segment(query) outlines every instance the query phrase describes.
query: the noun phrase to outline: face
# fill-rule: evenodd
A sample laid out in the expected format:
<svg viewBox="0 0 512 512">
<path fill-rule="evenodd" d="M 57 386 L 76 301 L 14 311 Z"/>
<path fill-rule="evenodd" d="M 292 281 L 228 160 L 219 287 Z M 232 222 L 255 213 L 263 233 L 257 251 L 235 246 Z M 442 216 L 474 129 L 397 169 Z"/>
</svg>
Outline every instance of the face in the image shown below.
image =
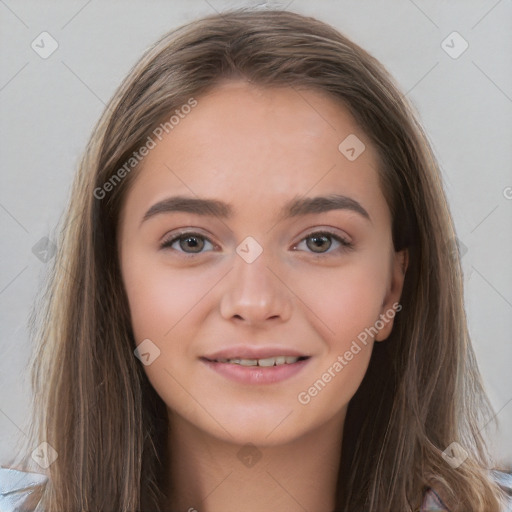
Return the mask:
<svg viewBox="0 0 512 512">
<path fill-rule="evenodd" d="M 318 92 L 280 88 L 261 88 L 242 82 L 225 82 L 208 94 L 197 98 L 197 106 L 147 154 L 126 196 L 120 218 L 119 242 L 122 276 L 129 303 L 136 344 L 144 343 L 145 371 L 158 394 L 167 404 L 170 416 L 219 439 L 242 444 L 249 442 L 263 446 L 289 442 L 343 418 L 348 404 L 365 375 L 374 342 L 383 340 L 390 334 L 402 287 L 405 254 L 393 251 L 390 211 L 378 181 L 377 157 L 369 141 L 343 106 Z"/>
</svg>

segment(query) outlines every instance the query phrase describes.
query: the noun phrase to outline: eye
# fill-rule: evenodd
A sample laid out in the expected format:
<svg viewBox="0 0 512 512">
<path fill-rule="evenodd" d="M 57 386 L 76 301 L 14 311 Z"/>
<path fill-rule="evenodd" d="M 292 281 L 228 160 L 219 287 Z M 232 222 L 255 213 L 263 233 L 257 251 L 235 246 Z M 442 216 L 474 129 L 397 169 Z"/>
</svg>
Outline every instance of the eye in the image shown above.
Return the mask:
<svg viewBox="0 0 512 512">
<path fill-rule="evenodd" d="M 189 254 L 197 254 L 202 252 L 206 244 L 210 244 L 213 249 L 213 244 L 204 236 L 198 233 L 190 232 L 184 232 L 176 236 L 170 237 L 161 244 L 161 249 L 170 248 L 179 252 L 183 252 Z M 179 249 L 173 246 L 178 242 Z"/>
<path fill-rule="evenodd" d="M 353 244 L 348 240 L 340 236 L 328 231 L 320 231 L 311 233 L 293 248 L 296 249 L 303 243 L 305 243 L 307 247 L 312 252 L 321 255 L 335 251 L 328 251 L 332 248 L 333 244 L 338 244 L 338 250 L 350 249 L 353 248 Z"/>
<path fill-rule="evenodd" d="M 353 248 L 353 244 L 346 239 L 329 231 L 318 231 L 310 234 L 306 237 L 302 239 L 300 243 L 295 246 L 293 250 L 300 249 L 301 243 L 306 243 L 307 248 L 312 252 L 321 255 L 336 251 L 336 244 L 338 244 L 337 248 L 341 250 Z M 205 251 L 203 250 L 207 244 L 210 244 L 210 250 L 214 248 L 213 244 L 207 237 L 195 232 L 182 232 L 163 241 L 160 248 L 165 249 L 169 248 L 186 254 L 198 254 Z M 333 244 L 335 248 L 331 251 Z"/>
</svg>

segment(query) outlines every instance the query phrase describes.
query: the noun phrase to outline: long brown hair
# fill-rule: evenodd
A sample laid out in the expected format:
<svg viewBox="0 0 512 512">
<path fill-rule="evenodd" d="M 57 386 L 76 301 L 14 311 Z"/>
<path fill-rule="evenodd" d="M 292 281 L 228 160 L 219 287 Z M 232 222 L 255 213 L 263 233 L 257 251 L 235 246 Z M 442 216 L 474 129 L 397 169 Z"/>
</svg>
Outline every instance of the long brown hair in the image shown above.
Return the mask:
<svg viewBox="0 0 512 512">
<path fill-rule="evenodd" d="M 469 340 L 464 309 L 461 270 L 453 225 L 443 190 L 439 169 L 427 140 L 410 106 L 380 63 L 333 28 L 317 20 L 285 11 L 235 11 L 203 18 L 169 33 L 144 54 L 114 95 L 94 131 L 79 168 L 61 230 L 59 248 L 42 307 L 34 321 L 38 326 L 33 362 L 34 413 L 31 446 L 47 441 L 59 454 L 48 470 L 49 479 L 41 500 L 46 512 L 99 511 L 160 511 L 165 498 L 167 420 L 165 404 L 155 392 L 133 352 L 135 345 L 116 249 L 117 223 L 123 199 L 138 169 L 126 167 L 121 180 L 119 171 L 165 118 L 194 98 L 200 106 L 200 96 L 224 79 L 242 79 L 261 86 L 317 90 L 346 106 L 378 150 L 381 185 L 393 217 L 393 239 L 396 250 L 409 249 L 409 263 L 401 301 L 403 308 L 387 341 L 375 345 L 365 378 L 349 405 L 344 433 L 336 510 L 391 512 L 417 510 L 424 490 L 430 485 L 440 492 L 454 511 L 499 511 L 499 488 L 488 478 L 489 461 L 480 428 L 492 416 Z M 443 459 L 442 451 L 457 441 L 470 455 L 456 470 Z"/>
</svg>

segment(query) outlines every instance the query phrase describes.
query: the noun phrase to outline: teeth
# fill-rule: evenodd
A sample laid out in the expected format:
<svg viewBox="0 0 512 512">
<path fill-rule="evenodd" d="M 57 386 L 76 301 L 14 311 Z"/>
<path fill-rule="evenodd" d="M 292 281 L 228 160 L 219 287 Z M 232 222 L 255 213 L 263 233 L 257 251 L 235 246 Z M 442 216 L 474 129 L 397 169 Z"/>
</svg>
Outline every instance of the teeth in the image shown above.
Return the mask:
<svg viewBox="0 0 512 512">
<path fill-rule="evenodd" d="M 241 359 L 238 364 L 245 366 L 254 366 L 258 365 L 258 361 L 257 360 L 245 359 Z M 238 360 L 233 360 L 230 362 L 235 362 Z"/>
<path fill-rule="evenodd" d="M 270 357 L 272 358 L 258 359 L 258 365 L 262 367 L 270 367 L 275 365 L 276 363 L 276 358 Z"/>
<path fill-rule="evenodd" d="M 225 363 L 238 364 L 244 366 L 254 366 L 269 367 L 286 364 L 292 364 L 298 361 L 300 357 L 290 356 L 276 356 L 278 357 L 273 357 L 261 359 L 240 359 L 236 358 L 232 359 L 218 359 L 215 361 Z"/>
</svg>

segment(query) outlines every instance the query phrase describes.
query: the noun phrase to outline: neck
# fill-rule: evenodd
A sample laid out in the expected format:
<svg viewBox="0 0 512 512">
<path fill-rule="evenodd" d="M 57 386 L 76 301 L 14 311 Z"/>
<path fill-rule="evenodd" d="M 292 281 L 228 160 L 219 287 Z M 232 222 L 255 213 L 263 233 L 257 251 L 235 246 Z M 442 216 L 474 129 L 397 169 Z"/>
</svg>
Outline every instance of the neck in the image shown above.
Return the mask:
<svg viewBox="0 0 512 512">
<path fill-rule="evenodd" d="M 214 438 L 199 430 L 182 418 L 169 414 L 170 423 L 169 434 L 169 498 L 167 510 L 175 512 L 259 512 L 263 510 L 285 510 L 289 512 L 303 512 L 308 509 L 317 512 L 332 512 L 335 508 L 336 487 L 341 454 L 342 432 L 346 409 L 318 429 L 283 445 L 271 446 L 238 445 Z"/>
</svg>

